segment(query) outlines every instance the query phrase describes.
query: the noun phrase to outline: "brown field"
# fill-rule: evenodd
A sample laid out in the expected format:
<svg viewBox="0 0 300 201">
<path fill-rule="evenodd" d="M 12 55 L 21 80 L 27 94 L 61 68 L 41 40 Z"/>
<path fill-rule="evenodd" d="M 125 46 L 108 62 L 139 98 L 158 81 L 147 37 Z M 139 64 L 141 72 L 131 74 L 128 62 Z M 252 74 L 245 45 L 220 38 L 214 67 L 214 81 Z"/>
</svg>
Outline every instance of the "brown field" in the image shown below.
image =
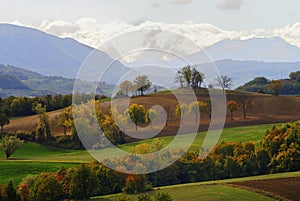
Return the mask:
<svg viewBox="0 0 300 201">
<path fill-rule="evenodd" d="M 268 194 L 275 197 L 280 197 L 286 199 L 284 200 L 299 201 L 300 199 L 300 177 L 295 177 L 291 178 L 270 179 L 260 180 L 256 180 L 241 182 L 234 182 L 229 184 L 231 184 L 240 187 L 244 187 L 260 192 L 264 194 Z"/>
<path fill-rule="evenodd" d="M 227 100 L 243 101 L 250 98 L 252 103 L 254 104 L 253 108 L 248 113 L 246 119 L 243 119 L 243 113 L 241 109 L 234 113 L 234 120 L 230 120 L 229 113 L 227 112 L 225 127 L 232 127 L 252 125 L 286 122 L 300 120 L 300 97 L 292 96 L 281 96 L 265 95 L 253 93 L 245 93 L 243 92 L 239 93 L 234 91 L 234 93 L 227 93 Z M 143 104 L 146 108 L 150 108 L 155 105 L 161 105 L 168 113 L 167 125 L 160 127 L 164 127 L 158 136 L 172 135 L 176 133 L 180 124 L 180 120 L 178 116 L 176 116 L 175 109 L 178 103 L 174 95 L 170 94 L 156 94 L 154 95 L 148 95 L 140 97 L 132 97 L 130 100 L 130 104 L 134 102 L 139 104 Z M 14 132 L 20 130 L 25 130 L 30 132 L 36 128 L 37 122 L 37 118 L 34 114 L 34 116 L 13 119 L 10 124 L 4 127 L 4 132 Z M 205 114 L 200 114 L 201 116 L 199 131 L 203 131 L 207 130 L 210 122 L 208 116 Z M 125 98 L 118 99 L 115 99 L 115 103 L 120 106 L 119 111 L 126 109 L 124 104 Z M 63 131 L 61 128 L 57 128 L 53 123 L 52 127 L 55 136 L 63 135 Z M 197 96 L 198 100 L 204 100 L 210 97 L 204 90 Z M 101 106 L 104 112 L 108 112 L 110 107 L 110 101 L 108 102 L 103 102 Z M 49 112 L 50 121 L 53 121 L 60 111 Z M 186 101 L 188 105 L 191 100 L 191 95 L 182 93 L 182 95 Z M 195 121 L 191 115 L 190 117 L 190 121 L 184 123 L 188 134 L 189 122 Z M 156 121 L 160 122 L 159 116 Z"/>
</svg>

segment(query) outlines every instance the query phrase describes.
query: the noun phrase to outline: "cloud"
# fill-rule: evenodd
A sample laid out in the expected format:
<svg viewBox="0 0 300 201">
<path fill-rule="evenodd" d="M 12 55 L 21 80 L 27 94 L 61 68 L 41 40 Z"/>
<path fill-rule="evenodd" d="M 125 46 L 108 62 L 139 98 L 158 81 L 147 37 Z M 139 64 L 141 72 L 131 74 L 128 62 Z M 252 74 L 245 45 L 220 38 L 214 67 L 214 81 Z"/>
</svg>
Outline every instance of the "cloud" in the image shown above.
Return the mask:
<svg viewBox="0 0 300 201">
<path fill-rule="evenodd" d="M 216 6 L 218 8 L 224 10 L 240 10 L 240 9 L 244 2 L 244 0 L 223 0 L 223 2 L 222 2 Z"/>
<path fill-rule="evenodd" d="M 192 2 L 192 0 L 172 0 L 170 3 L 174 5 L 181 5 L 188 4 Z"/>
<path fill-rule="evenodd" d="M 171 24 L 160 22 L 155 22 L 148 20 L 143 20 L 138 23 L 129 23 L 113 20 L 108 20 L 98 21 L 94 19 L 86 18 L 82 18 L 74 23 L 63 21 L 54 21 L 46 20 L 39 24 L 28 26 L 64 38 L 66 37 L 73 38 L 82 43 L 96 48 L 101 44 L 113 37 L 113 36 L 131 31 L 147 29 L 159 29 L 171 31 L 183 35 L 196 43 L 203 48 L 213 45 L 215 43 L 225 39 L 240 39 L 242 40 L 252 38 L 269 38 L 279 36 L 289 43 L 296 46 L 300 47 L 300 23 L 291 24 L 281 28 L 273 29 L 258 29 L 250 31 L 236 30 L 225 30 L 217 27 L 211 24 L 203 23 L 197 23 L 190 21 L 178 24 Z M 23 25 L 19 22 L 13 22 L 12 24 Z"/>
</svg>

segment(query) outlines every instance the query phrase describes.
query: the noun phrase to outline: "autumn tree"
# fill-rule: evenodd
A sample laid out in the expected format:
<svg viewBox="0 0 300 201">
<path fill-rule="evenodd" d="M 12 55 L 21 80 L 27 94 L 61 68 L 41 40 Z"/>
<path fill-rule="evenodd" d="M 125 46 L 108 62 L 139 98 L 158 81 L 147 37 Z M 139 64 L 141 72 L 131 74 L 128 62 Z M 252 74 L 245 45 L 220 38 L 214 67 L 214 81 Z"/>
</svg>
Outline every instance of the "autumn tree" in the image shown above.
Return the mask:
<svg viewBox="0 0 300 201">
<path fill-rule="evenodd" d="M 229 89 L 232 85 L 232 78 L 229 77 L 225 75 L 221 75 L 221 76 L 216 78 L 216 86 L 218 86 L 222 88 L 224 94 L 226 88 Z"/>
<path fill-rule="evenodd" d="M 152 84 L 148 77 L 149 76 L 143 75 L 139 75 L 141 76 L 137 76 L 134 81 L 134 86 L 137 91 L 140 91 L 140 95 L 144 96 L 144 91 L 150 88 Z"/>
<path fill-rule="evenodd" d="M 68 128 L 69 129 L 71 129 L 74 124 L 73 121 L 72 110 L 72 106 L 68 106 L 70 107 L 65 108 L 59 115 L 57 119 L 57 126 L 62 127 L 63 127 L 64 132 L 64 136 L 66 136 Z"/>
<path fill-rule="evenodd" d="M 150 185 L 148 183 L 147 179 L 145 175 L 130 175 L 126 178 L 126 182 L 125 185 L 123 189 L 123 191 L 129 194 L 138 194 L 146 191 L 151 189 Z"/>
<path fill-rule="evenodd" d="M 31 200 L 40 201 L 46 201 L 44 200 L 53 201 L 62 200 L 62 187 L 61 185 L 53 173 L 42 173 L 35 181 L 31 189 L 31 194 L 30 192 L 31 198 Z"/>
<path fill-rule="evenodd" d="M 199 106 L 198 101 L 194 101 L 196 102 L 191 102 L 189 105 L 189 113 L 194 114 L 195 116 L 195 123 L 198 123 L 199 120 L 198 120 L 200 109 L 199 111 Z"/>
<path fill-rule="evenodd" d="M 182 117 L 188 112 L 189 108 L 189 106 L 187 104 L 183 103 L 181 104 L 177 104 L 176 107 L 176 115 L 180 117 L 180 116 Z M 181 123 L 183 124 L 184 122 L 182 121 Z"/>
<path fill-rule="evenodd" d="M 246 119 L 247 113 L 252 107 L 253 109 L 253 102 L 249 99 L 242 101 L 241 106 L 241 107 L 243 111 L 243 118 Z"/>
<path fill-rule="evenodd" d="M 230 100 L 229 102 L 228 100 L 227 107 L 230 112 L 231 116 L 231 120 L 233 120 L 233 112 L 238 110 L 239 108 L 238 103 L 236 101 L 232 100 Z"/>
<path fill-rule="evenodd" d="M 3 139 L 2 142 L 2 146 L 1 146 L 6 156 L 6 160 L 7 159 L 22 145 L 24 141 L 21 140 L 15 136 L 10 136 L 6 135 Z"/>
<path fill-rule="evenodd" d="M 211 118 L 211 103 L 210 99 L 208 99 L 204 101 L 199 101 L 198 104 L 199 106 L 200 112 L 205 112 L 208 116 L 210 120 Z"/>
<path fill-rule="evenodd" d="M 147 109 L 146 116 L 146 122 L 150 122 L 151 128 L 153 128 L 153 122 L 156 117 L 157 119 L 158 113 L 155 109 L 149 109 L 148 111 Z"/>
<path fill-rule="evenodd" d="M 128 113 L 132 121 L 134 122 L 136 130 L 137 130 L 137 127 L 139 123 L 145 123 L 146 111 L 143 105 L 139 105 L 135 103 L 133 103 L 130 107 L 129 106 Z M 126 114 L 126 111 L 125 112 Z"/>
<path fill-rule="evenodd" d="M 268 85 L 270 92 L 271 90 L 274 95 L 278 95 L 281 90 L 283 89 L 283 85 L 281 81 L 279 80 L 273 80 L 269 85 L 269 87 Z"/>
<path fill-rule="evenodd" d="M 36 112 L 39 119 L 38 125 L 37 128 L 37 136 L 40 142 L 46 137 L 47 140 L 51 141 L 52 139 L 52 133 L 50 128 L 50 124 L 49 117 L 46 111 L 47 110 L 45 106 L 44 108 L 39 102 L 34 108 L 35 112 Z"/>
<path fill-rule="evenodd" d="M 128 81 L 130 80 L 127 80 L 123 81 L 120 85 L 120 94 L 127 96 L 130 94 L 128 93 L 131 93 L 133 89 L 133 85 L 132 82 Z"/>
</svg>

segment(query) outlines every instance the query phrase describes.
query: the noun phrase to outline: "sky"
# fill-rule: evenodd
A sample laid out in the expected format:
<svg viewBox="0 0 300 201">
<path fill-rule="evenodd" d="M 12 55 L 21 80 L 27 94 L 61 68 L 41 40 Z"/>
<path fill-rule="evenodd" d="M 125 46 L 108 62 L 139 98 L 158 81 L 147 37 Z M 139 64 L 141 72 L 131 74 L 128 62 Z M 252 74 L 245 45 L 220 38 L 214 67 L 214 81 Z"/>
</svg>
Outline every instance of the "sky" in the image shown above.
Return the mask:
<svg viewBox="0 0 300 201">
<path fill-rule="evenodd" d="M 85 17 L 95 19 L 99 21 L 104 20 L 114 20 L 123 21 L 127 23 L 136 24 L 148 20 L 157 22 L 174 23 L 182 23 L 186 21 L 192 21 L 196 23 L 207 23 L 212 24 L 223 29 L 238 30 L 250 30 L 262 28 L 279 28 L 296 22 L 300 22 L 300 0 L 216 0 L 122 0 L 25 0 L 0 0 L 0 18 L 2 22 L 7 22 L 18 21 L 25 24 L 33 24 L 45 20 L 61 20 L 75 22 L 81 18 Z"/>
<path fill-rule="evenodd" d="M 225 39 L 237 39 L 242 40 L 257 37 L 269 38 L 279 36 L 289 43 L 296 46 L 300 47 L 300 0 L 125 0 L 31 0 L 0 0 L 0 22 L 32 27 L 60 37 L 68 37 L 73 38 L 84 44 L 95 47 L 109 39 L 114 35 L 134 30 L 158 27 L 162 29 L 169 30 L 182 34 L 196 42 L 200 47 L 207 47 L 215 43 Z"/>
</svg>

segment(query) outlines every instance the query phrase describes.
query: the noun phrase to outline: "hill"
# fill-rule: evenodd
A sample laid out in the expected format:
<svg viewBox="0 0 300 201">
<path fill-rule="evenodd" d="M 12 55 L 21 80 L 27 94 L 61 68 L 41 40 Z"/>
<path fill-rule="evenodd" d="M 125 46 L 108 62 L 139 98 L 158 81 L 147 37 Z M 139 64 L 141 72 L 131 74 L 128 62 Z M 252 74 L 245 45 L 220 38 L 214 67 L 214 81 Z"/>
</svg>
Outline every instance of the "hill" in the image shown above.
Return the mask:
<svg viewBox="0 0 300 201">
<path fill-rule="evenodd" d="M 227 100 L 234 100 L 238 102 L 241 102 L 245 100 L 250 100 L 254 106 L 248 113 L 246 119 L 243 119 L 243 112 L 241 109 L 234 113 L 234 121 L 230 120 L 229 113 L 227 113 L 225 127 L 233 127 L 250 125 L 274 123 L 293 121 L 300 119 L 300 97 L 284 96 L 276 96 L 234 91 L 228 91 L 227 96 Z M 165 108 L 168 114 L 168 126 L 163 126 L 163 129 L 158 136 L 165 136 L 174 135 L 177 131 L 180 124 L 180 120 L 175 111 L 176 106 L 178 103 L 174 95 L 170 94 L 154 94 L 145 96 L 131 98 L 130 102 L 133 103 L 143 104 L 146 108 L 150 108 L 155 105 L 159 105 Z M 31 131 L 36 128 L 37 119 L 36 115 L 28 117 L 13 119 L 9 125 L 4 127 L 4 131 L 11 131 L 24 130 Z M 210 123 L 209 117 L 205 114 L 202 114 L 200 124 L 199 131 L 206 131 Z M 208 98 L 207 90 L 203 89 L 197 93 L 199 93 L 198 100 L 204 100 Z M 109 112 L 111 105 L 111 101 L 106 102 L 102 102 L 101 107 L 104 112 Z M 121 98 L 114 100 L 119 107 L 124 109 L 126 100 Z M 50 120 L 60 113 L 58 111 L 50 113 Z M 188 104 L 191 99 L 191 95 L 185 94 L 185 99 Z M 55 131 L 55 135 L 62 135 L 62 130 Z M 157 121 L 161 124 L 160 118 L 162 117 L 158 117 Z M 153 125 L 160 128 L 163 125 Z M 188 127 L 188 123 L 184 124 Z M 146 129 L 145 132 L 149 132 Z"/>
<path fill-rule="evenodd" d="M 281 94 L 290 95 L 300 95 L 300 71 L 296 71 L 298 72 L 294 72 L 290 73 L 289 79 L 278 79 L 280 80 L 282 84 L 282 88 L 279 93 Z M 257 77 L 252 80 L 237 88 L 237 90 L 240 90 L 253 92 L 257 92 L 259 91 L 263 93 L 267 93 L 271 94 L 273 92 L 269 90 L 269 85 L 272 81 L 264 77 Z"/>
<path fill-rule="evenodd" d="M 70 79 L 59 76 L 45 76 L 35 72 L 16 67 L 9 65 L 5 66 L 0 64 L 0 88 L 2 89 L 0 92 L 0 97 L 17 96 L 40 96 L 48 94 L 54 95 L 57 94 L 71 94 L 73 91 L 74 79 Z M 111 85 L 101 83 L 97 92 L 101 94 L 109 94 L 113 86 Z M 82 81 L 83 91 L 89 94 L 92 84 L 84 81 Z"/>
</svg>

